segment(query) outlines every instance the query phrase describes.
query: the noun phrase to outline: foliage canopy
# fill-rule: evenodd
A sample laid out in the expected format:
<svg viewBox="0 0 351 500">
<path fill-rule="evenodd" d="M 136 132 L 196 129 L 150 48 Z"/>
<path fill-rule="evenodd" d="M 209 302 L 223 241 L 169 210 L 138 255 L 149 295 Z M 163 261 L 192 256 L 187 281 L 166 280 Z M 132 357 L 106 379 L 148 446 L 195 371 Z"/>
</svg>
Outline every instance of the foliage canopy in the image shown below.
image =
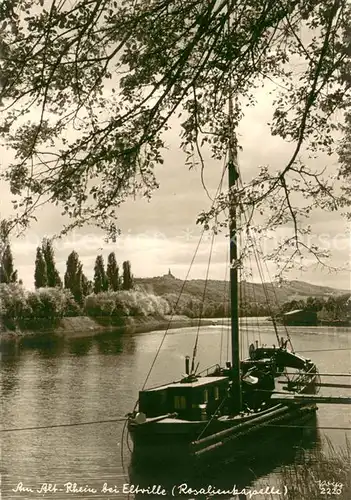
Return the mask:
<svg viewBox="0 0 351 500">
<path fill-rule="evenodd" d="M 233 125 L 240 124 L 246 106 L 255 106 L 255 90 L 268 82 L 276 91 L 270 132 L 293 144 L 291 158 L 275 172 L 265 166 L 258 168 L 257 176 L 239 188 L 243 206 L 262 213 L 265 203 L 269 208 L 265 228 L 273 229 L 280 224 L 292 223 L 296 234 L 288 243 L 298 246 L 303 230 L 299 223 L 315 206 L 334 210 L 349 203 L 349 191 L 335 191 L 334 179 L 323 178 L 323 168 L 316 170 L 302 161 L 300 154 L 307 150 L 311 156 L 335 153 L 342 115 L 350 104 L 351 6 L 346 0 L 137 0 L 5 0 L 1 6 L 2 32 L 0 36 L 1 76 L 1 97 L 4 109 L 1 127 L 2 138 L 16 151 L 15 159 L 4 174 L 18 200 L 15 205 L 21 223 L 27 225 L 39 204 L 49 201 L 59 205 L 72 222 L 65 229 L 91 221 L 98 224 L 112 234 L 116 232 L 116 210 L 126 198 L 137 191 L 148 197 L 157 186 L 154 167 L 163 162 L 164 134 L 176 117 L 181 123 L 181 146 L 187 154 L 189 164 L 199 163 L 204 168 L 202 153 L 205 147 L 215 159 L 224 160 L 230 136 L 227 103 L 231 93 L 235 98 Z M 350 179 L 350 158 L 344 155 L 349 149 L 350 133 L 346 133 L 339 176 Z M 224 195 L 210 213 L 202 214 L 201 221 L 205 222 L 229 204 Z M 295 203 L 296 192 L 308 200 L 303 207 Z"/>
</svg>

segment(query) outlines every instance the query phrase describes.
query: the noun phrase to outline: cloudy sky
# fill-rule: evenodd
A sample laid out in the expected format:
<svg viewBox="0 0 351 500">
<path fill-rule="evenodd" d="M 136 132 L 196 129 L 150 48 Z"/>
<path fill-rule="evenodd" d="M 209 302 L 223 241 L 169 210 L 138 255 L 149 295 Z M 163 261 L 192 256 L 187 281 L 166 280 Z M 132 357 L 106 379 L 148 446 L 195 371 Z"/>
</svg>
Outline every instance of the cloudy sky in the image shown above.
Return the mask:
<svg viewBox="0 0 351 500">
<path fill-rule="evenodd" d="M 184 164 L 184 156 L 179 149 L 178 129 L 176 126 L 167 136 L 168 145 L 164 165 L 157 170 L 157 176 L 160 186 L 149 203 L 144 199 L 130 199 L 120 208 L 118 224 L 122 233 L 115 244 L 105 244 L 102 232 L 91 227 L 72 232 L 67 238 L 55 242 L 57 266 L 64 273 L 67 256 L 74 249 L 79 253 L 86 275 L 92 278 L 95 256 L 100 252 L 106 257 L 111 250 L 115 251 L 118 261 L 130 260 L 134 275 L 140 277 L 163 275 L 170 269 L 176 277 L 184 278 L 187 272 L 200 235 L 200 229 L 195 222 L 200 211 L 209 208 L 210 203 L 201 184 L 199 170 L 189 171 Z M 281 140 L 271 136 L 267 124 L 271 117 L 271 102 L 266 90 L 261 90 L 258 96 L 258 105 L 248 111 L 241 126 L 239 139 L 243 149 L 239 158 L 241 172 L 245 178 L 253 177 L 259 165 L 266 164 L 275 169 L 286 164 L 291 148 Z M 350 230 L 340 213 L 321 214 L 316 212 L 310 216 L 314 243 L 321 243 L 331 251 L 330 264 L 345 269 L 333 273 L 321 268 L 312 260 L 307 260 L 307 269 L 303 272 L 296 270 L 289 273 L 287 277 L 345 289 L 350 289 L 350 274 L 345 268 L 350 260 Z M 12 237 L 12 246 L 16 267 L 26 286 L 32 288 L 34 267 L 35 251 L 44 236 L 50 237 L 60 230 L 63 222 L 59 210 L 52 206 L 44 206 L 37 213 L 38 221 L 20 238 Z M 226 275 L 227 239 L 221 234 L 215 241 L 210 277 L 223 280 Z M 209 252 L 208 237 L 204 239 L 189 277 L 205 278 Z M 205 180 L 210 193 L 214 194 L 218 185 L 223 166 L 207 157 L 206 161 Z M 7 184 L 1 184 L 0 215 L 5 217 L 11 214 L 11 197 Z M 318 166 L 328 165 L 329 172 L 337 172 L 336 158 L 319 158 Z M 11 157 L 4 147 L 1 151 L 1 168 L 5 168 Z M 272 276 L 275 268 L 270 266 Z M 273 237 L 280 237 L 278 232 Z"/>
</svg>

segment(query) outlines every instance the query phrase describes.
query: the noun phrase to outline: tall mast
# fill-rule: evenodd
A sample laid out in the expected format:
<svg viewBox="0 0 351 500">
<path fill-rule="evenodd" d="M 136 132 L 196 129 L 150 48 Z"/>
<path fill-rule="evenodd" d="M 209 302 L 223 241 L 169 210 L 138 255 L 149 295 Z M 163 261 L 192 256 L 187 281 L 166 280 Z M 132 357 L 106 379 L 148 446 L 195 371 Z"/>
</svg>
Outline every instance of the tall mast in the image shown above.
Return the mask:
<svg viewBox="0 0 351 500">
<path fill-rule="evenodd" d="M 237 234 L 237 223 L 236 219 L 237 215 L 235 188 L 238 177 L 237 166 L 237 150 L 236 139 L 234 129 L 233 116 L 234 112 L 233 107 L 233 98 L 231 89 L 230 88 L 229 105 L 229 134 L 228 163 L 229 205 L 229 227 L 230 247 L 229 251 L 230 263 L 230 285 L 231 307 L 231 338 L 232 360 L 232 398 L 233 404 L 232 408 L 233 412 L 237 412 L 241 411 L 242 405 L 240 358 L 240 351 L 238 302 L 239 298 L 238 289 L 238 270 L 237 263 L 238 257 Z"/>
</svg>

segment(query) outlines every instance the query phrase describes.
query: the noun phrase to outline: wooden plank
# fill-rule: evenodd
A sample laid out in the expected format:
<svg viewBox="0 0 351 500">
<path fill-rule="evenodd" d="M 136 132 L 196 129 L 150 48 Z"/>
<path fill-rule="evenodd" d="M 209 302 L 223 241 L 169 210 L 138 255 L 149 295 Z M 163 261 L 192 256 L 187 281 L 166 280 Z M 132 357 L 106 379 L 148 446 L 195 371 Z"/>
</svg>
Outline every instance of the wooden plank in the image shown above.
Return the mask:
<svg viewBox="0 0 351 500">
<path fill-rule="evenodd" d="M 315 383 L 313 384 L 317 387 L 324 387 L 343 388 L 351 388 L 351 384 L 346 384 L 328 383 Z M 302 385 L 302 386 L 306 385 L 306 382 L 300 381 L 302 382 L 295 382 L 291 385 Z M 279 384 L 286 385 L 288 384 L 287 381 L 278 381 Z"/>
<path fill-rule="evenodd" d="M 273 393 L 271 397 L 272 400 L 283 403 L 306 402 L 311 402 L 327 404 L 351 404 L 351 397 L 337 396 L 326 396 L 303 394 L 288 394 L 284 395 L 280 393 Z"/>
</svg>

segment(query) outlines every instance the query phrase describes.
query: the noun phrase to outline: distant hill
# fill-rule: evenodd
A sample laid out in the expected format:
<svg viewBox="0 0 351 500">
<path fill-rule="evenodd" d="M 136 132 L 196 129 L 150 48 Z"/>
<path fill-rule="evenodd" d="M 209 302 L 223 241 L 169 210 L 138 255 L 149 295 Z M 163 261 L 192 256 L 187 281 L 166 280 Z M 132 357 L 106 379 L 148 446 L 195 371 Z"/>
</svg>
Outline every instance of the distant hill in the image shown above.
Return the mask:
<svg viewBox="0 0 351 500">
<path fill-rule="evenodd" d="M 278 304 L 293 300 L 305 299 L 310 296 L 327 298 L 329 296 L 335 296 L 350 292 L 347 290 L 340 290 L 325 286 L 321 286 L 299 281 L 289 281 L 279 285 L 274 286 L 270 283 L 262 284 L 258 283 L 242 282 L 240 286 L 241 302 L 253 302 L 263 304 L 267 302 L 266 295 L 267 294 L 270 302 Z M 156 295 L 162 296 L 170 294 L 178 295 L 183 285 L 183 281 L 174 277 L 171 274 L 160 277 L 146 278 L 135 278 L 135 283 L 142 287 L 147 291 Z M 217 280 L 210 280 L 207 282 L 206 295 L 206 301 L 216 303 L 223 303 L 228 296 L 229 286 L 228 282 Z M 184 287 L 183 293 L 193 298 L 201 301 L 203 296 L 205 280 L 189 280 Z"/>
</svg>

